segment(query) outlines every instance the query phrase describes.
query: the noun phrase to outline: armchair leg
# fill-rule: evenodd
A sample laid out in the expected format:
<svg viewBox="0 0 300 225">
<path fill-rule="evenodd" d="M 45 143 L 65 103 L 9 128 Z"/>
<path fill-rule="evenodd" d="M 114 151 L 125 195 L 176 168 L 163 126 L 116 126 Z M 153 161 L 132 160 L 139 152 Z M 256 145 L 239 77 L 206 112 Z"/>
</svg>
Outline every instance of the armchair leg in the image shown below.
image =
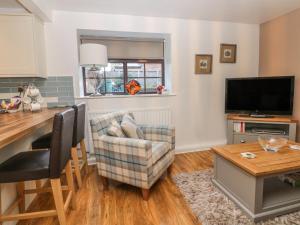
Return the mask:
<svg viewBox="0 0 300 225">
<path fill-rule="evenodd" d="M 168 176 L 169 175 L 171 175 L 173 169 L 173 165 L 171 164 L 167 169 Z"/>
<path fill-rule="evenodd" d="M 143 188 L 141 189 L 142 193 L 143 200 L 148 201 L 150 194 L 150 189 L 145 189 Z"/>
<path fill-rule="evenodd" d="M 100 176 L 103 186 L 103 190 L 108 190 L 109 186 L 109 183 L 108 178 L 101 176 Z"/>
</svg>

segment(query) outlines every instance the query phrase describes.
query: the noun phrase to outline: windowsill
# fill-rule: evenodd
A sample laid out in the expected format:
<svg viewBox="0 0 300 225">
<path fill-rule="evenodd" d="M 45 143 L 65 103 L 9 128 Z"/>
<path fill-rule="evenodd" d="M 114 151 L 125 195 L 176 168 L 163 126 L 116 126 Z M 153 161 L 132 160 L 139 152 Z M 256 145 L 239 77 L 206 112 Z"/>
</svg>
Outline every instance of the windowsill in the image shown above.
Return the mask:
<svg viewBox="0 0 300 225">
<path fill-rule="evenodd" d="M 149 97 L 169 97 L 176 96 L 176 94 L 174 93 L 171 93 L 167 94 L 146 94 L 130 95 L 112 95 L 96 96 L 87 96 L 75 97 L 75 99 L 98 99 L 115 98 L 135 98 L 144 97 L 142 98 Z"/>
</svg>

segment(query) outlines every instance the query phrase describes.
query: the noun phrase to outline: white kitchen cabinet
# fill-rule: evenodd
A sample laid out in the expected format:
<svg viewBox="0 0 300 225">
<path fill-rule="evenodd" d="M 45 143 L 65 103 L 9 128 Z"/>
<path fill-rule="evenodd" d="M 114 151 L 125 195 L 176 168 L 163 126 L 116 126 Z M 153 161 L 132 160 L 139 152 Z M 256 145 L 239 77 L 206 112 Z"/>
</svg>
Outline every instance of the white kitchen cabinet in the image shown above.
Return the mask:
<svg viewBox="0 0 300 225">
<path fill-rule="evenodd" d="M 46 77 L 46 66 L 45 45 L 44 26 L 43 22 L 31 14 L 12 15 L 6 14 L 8 15 L 0 15 L 0 77 Z"/>
</svg>

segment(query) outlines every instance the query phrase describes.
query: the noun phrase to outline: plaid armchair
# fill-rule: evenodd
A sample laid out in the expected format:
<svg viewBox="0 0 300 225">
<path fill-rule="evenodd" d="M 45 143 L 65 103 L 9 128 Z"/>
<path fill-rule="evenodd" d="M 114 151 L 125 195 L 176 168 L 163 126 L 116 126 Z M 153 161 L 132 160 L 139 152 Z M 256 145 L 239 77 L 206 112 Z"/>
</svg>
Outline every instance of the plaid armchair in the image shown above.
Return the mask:
<svg viewBox="0 0 300 225">
<path fill-rule="evenodd" d="M 161 126 L 147 126 L 141 125 L 140 127 L 144 133 L 146 139 L 119 138 L 106 135 L 107 130 L 110 124 L 113 119 L 121 123 L 123 117 L 127 112 L 123 111 L 104 115 L 90 121 L 95 152 L 98 170 L 100 176 L 142 188 L 143 198 L 147 200 L 149 195 L 149 190 L 151 187 L 171 165 L 174 160 L 175 138 L 175 130 L 173 127 Z"/>
</svg>

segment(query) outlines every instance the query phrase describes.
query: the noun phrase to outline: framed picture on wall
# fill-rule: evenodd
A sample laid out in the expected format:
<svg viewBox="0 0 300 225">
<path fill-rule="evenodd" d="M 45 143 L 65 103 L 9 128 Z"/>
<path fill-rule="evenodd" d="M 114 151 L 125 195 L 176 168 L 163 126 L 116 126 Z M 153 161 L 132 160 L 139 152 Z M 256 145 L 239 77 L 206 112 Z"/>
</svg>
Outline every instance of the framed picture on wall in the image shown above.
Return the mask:
<svg viewBox="0 0 300 225">
<path fill-rule="evenodd" d="M 221 44 L 220 49 L 220 62 L 223 63 L 236 63 L 237 47 L 237 45 L 235 44 Z"/>
<path fill-rule="evenodd" d="M 210 74 L 212 73 L 213 55 L 197 54 L 195 57 L 195 74 Z"/>
</svg>

